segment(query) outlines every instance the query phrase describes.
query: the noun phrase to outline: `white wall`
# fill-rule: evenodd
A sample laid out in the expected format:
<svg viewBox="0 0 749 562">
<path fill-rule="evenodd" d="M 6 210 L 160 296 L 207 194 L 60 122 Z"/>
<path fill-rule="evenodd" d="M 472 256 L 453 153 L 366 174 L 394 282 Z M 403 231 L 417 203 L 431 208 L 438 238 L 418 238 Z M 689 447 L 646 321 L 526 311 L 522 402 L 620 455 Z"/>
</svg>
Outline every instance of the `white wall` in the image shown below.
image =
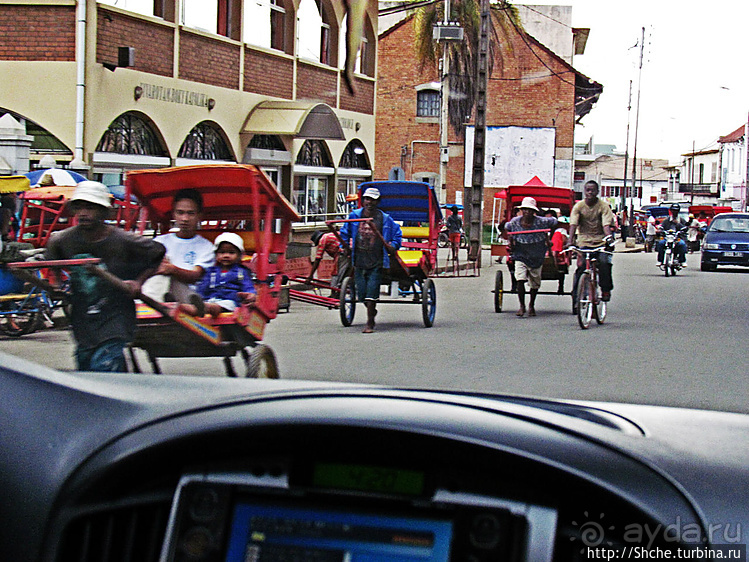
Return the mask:
<svg viewBox="0 0 749 562">
<path fill-rule="evenodd" d="M 555 128 L 506 127 L 486 127 L 486 147 L 484 171 L 484 187 L 504 187 L 524 184 L 536 176 L 549 186 L 555 186 Z M 474 133 L 473 126 L 466 128 L 464 187 L 471 186 Z"/>
</svg>

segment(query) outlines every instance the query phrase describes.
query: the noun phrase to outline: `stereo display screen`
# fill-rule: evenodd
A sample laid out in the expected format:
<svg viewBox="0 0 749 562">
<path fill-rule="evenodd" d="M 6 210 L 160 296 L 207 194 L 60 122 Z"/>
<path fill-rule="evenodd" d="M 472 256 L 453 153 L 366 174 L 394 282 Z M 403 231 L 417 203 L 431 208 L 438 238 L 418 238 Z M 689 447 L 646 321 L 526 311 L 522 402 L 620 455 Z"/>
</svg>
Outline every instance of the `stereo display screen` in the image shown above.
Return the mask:
<svg viewBox="0 0 749 562">
<path fill-rule="evenodd" d="M 235 507 L 231 527 L 226 562 L 253 562 L 285 560 L 325 562 L 414 561 L 448 561 L 454 525 L 449 520 L 410 518 L 370 513 L 356 513 L 332 510 L 289 507 L 262 503 L 239 501 Z"/>
</svg>

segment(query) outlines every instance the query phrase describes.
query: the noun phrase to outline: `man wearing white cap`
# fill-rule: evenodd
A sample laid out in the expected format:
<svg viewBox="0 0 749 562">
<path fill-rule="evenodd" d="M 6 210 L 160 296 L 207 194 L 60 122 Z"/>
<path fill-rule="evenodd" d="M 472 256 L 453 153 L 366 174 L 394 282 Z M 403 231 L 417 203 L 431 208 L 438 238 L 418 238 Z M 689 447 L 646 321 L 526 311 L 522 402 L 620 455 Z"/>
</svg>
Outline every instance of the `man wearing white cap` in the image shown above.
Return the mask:
<svg viewBox="0 0 749 562">
<path fill-rule="evenodd" d="M 368 218 L 372 221 L 348 222 L 343 224 L 340 234 L 345 243 L 344 250 L 352 252 L 352 262 L 354 266 L 355 288 L 360 302 L 364 303 L 367 310 L 367 320 L 363 333 L 372 333 L 375 327 L 376 305 L 380 292 L 382 269 L 390 266 L 389 255 L 400 248 L 402 240 L 402 232 L 400 226 L 386 213 L 377 208 L 381 194 L 376 187 L 367 187 L 362 196 L 362 207 L 353 211 L 348 218 L 353 219 Z"/>
<path fill-rule="evenodd" d="M 111 196 L 106 186 L 101 183 L 87 180 L 79 183 L 68 203 L 68 208 L 75 216 L 77 225 L 52 235 L 46 249 L 46 260 L 89 258 L 99 258 L 108 271 L 123 280 L 131 288 L 131 294 L 126 294 L 82 268 L 71 268 L 71 323 L 77 346 L 75 354 L 78 369 L 88 371 L 127 372 L 123 349 L 132 340 L 136 325 L 135 306 L 133 296 L 139 292 L 143 282 L 158 266 L 166 252 L 164 246 L 152 240 L 109 225 L 105 221 L 111 207 Z"/>
<path fill-rule="evenodd" d="M 527 311 L 529 317 L 536 316 L 535 302 L 541 281 L 541 271 L 548 248 L 548 232 L 555 230 L 558 220 L 554 217 L 539 217 L 535 215 L 539 211 L 535 199 L 531 197 L 525 197 L 519 207 L 523 215 L 514 218 L 505 225 L 505 229 L 510 236 L 510 253 L 514 263 L 520 307 L 517 313 L 518 318 L 526 315 L 525 292 L 525 283 L 528 282 L 530 290 L 530 299 Z M 541 231 L 524 233 L 526 231 Z"/>
</svg>

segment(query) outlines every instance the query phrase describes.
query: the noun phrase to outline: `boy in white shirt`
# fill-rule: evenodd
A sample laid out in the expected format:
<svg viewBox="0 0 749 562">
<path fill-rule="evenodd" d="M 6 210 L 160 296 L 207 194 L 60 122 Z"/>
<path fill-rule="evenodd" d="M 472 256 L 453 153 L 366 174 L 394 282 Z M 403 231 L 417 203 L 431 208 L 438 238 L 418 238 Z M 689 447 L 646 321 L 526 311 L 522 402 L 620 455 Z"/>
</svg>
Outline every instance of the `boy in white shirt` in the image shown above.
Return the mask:
<svg viewBox="0 0 749 562">
<path fill-rule="evenodd" d="M 197 234 L 203 208 L 202 195 L 195 189 L 182 189 L 176 193 L 173 200 L 172 215 L 177 231 L 155 237 L 155 241 L 159 242 L 166 247 L 166 255 L 155 274 L 143 286 L 143 293 L 159 301 L 174 300 L 180 302 L 190 302 L 190 297 L 194 292 L 195 285 L 204 273 L 205 269 L 213 265 L 215 260 L 214 247 L 210 241 Z"/>
</svg>

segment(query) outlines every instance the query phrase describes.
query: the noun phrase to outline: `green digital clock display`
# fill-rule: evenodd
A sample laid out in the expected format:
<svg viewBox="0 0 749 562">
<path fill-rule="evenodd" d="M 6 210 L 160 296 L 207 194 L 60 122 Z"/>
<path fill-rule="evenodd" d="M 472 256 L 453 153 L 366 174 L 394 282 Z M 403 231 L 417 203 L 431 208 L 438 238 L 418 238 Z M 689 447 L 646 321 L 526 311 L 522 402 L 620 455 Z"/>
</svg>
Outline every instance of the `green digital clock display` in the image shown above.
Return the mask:
<svg viewBox="0 0 749 562">
<path fill-rule="evenodd" d="M 379 493 L 414 495 L 423 494 L 425 477 L 423 472 L 402 469 L 350 464 L 328 463 L 317 463 L 314 467 L 312 482 L 316 486 Z"/>
</svg>

